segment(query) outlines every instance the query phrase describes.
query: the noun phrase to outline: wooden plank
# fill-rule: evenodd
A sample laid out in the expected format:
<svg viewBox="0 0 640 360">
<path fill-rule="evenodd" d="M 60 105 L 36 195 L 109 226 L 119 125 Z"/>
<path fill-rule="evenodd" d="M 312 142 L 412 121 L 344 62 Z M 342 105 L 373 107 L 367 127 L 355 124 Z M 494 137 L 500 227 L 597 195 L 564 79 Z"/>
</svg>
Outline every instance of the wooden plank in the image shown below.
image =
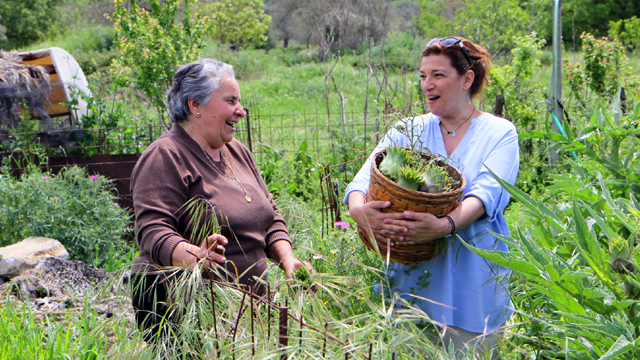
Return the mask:
<svg viewBox="0 0 640 360">
<path fill-rule="evenodd" d="M 59 80 L 51 80 L 51 88 L 49 98 L 51 105 L 47 108 L 47 112 L 50 116 L 65 115 L 70 113 L 69 109 L 65 106 L 61 105 L 62 102 L 67 102 L 63 87 Z"/>
<path fill-rule="evenodd" d="M 50 56 L 46 56 L 46 57 L 39 58 L 31 60 L 23 60 L 22 64 L 29 65 L 54 65 Z"/>
<path fill-rule="evenodd" d="M 68 108 L 63 106 L 59 104 L 54 104 L 52 103 L 47 109 L 47 114 L 50 116 L 68 115 L 70 112 Z"/>
<path fill-rule="evenodd" d="M 54 104 L 58 104 L 62 102 L 67 102 L 63 87 L 54 87 L 52 86 L 49 98 L 51 103 Z"/>
</svg>

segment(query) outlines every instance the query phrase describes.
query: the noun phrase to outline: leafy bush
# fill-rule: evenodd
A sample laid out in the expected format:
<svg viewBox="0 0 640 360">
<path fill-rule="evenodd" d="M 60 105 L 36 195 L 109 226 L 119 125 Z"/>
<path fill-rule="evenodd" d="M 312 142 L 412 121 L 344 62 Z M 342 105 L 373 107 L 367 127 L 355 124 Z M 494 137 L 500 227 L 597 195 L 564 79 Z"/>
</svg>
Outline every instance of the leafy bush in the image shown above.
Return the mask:
<svg viewBox="0 0 640 360">
<path fill-rule="evenodd" d="M 270 192 L 277 195 L 281 195 L 287 193 L 296 197 L 305 202 L 315 199 L 318 192 L 318 180 L 317 176 L 319 165 L 308 152 L 308 143 L 303 141 L 296 153 L 292 156 L 286 156 L 282 153 L 262 143 L 261 148 L 264 154 L 260 166 L 262 175 L 266 182 Z"/>
<path fill-rule="evenodd" d="M 622 118 L 614 105 L 612 112 L 602 107 L 588 120 L 576 119 L 575 128 L 567 126 L 567 136 L 550 132 L 533 132 L 532 136 L 555 141 L 562 154 L 568 157 L 571 171 L 551 175 L 551 184 L 541 198 L 530 197 L 516 187 L 501 182 L 523 209 L 521 215 L 527 214 L 529 225 L 512 233 L 512 237 L 500 237 L 509 245 L 510 253 L 492 252 L 470 248 L 485 259 L 514 270 L 513 300 L 526 324 L 514 340 L 530 351 L 535 358 L 566 358 L 637 359 L 640 334 L 639 300 L 640 296 L 640 255 L 638 242 L 640 207 L 637 196 L 640 191 L 637 170 L 640 160 L 636 150 L 640 142 L 637 137 L 638 131 L 634 125 L 640 116 L 640 106 L 630 116 Z"/>
<path fill-rule="evenodd" d="M 632 74 L 625 51 L 624 47 L 619 41 L 611 41 L 606 38 L 597 39 L 588 33 L 583 33 L 581 37 L 583 54 L 581 63 L 572 63 L 565 61 L 564 69 L 570 90 L 569 99 L 576 102 L 578 107 L 587 115 L 598 107 L 598 101 L 591 101 L 595 95 L 599 100 L 604 96 L 610 100 L 619 90 L 623 86 L 627 92 L 627 100 L 632 99 L 639 96 L 640 77 L 636 74 Z"/>
<path fill-rule="evenodd" d="M 267 31 L 271 22 L 271 16 L 265 13 L 262 9 L 264 5 L 261 0 L 222 0 L 209 5 L 204 6 L 204 13 L 211 15 L 213 25 L 211 30 L 211 34 L 213 38 L 223 43 L 232 45 L 236 48 L 253 47 L 257 47 L 263 45 L 267 40 Z"/>
<path fill-rule="evenodd" d="M 317 53 L 314 49 L 310 49 L 300 48 L 296 49 L 290 45 L 288 49 L 276 49 L 272 51 L 278 58 L 281 62 L 290 67 L 299 64 L 316 62 L 318 60 Z"/>
<path fill-rule="evenodd" d="M 515 47 L 510 52 L 513 57 L 511 64 L 493 68 L 490 74 L 492 80 L 486 89 L 485 96 L 490 103 L 500 95 L 504 97 L 504 117 L 518 125 L 523 129 L 530 129 L 536 122 L 539 111 L 532 104 L 544 98 L 544 88 L 537 82 L 535 77 L 540 71 L 541 63 L 539 59 L 542 54 L 541 48 L 545 45 L 545 41 L 537 38 L 537 34 L 533 33 L 528 35 L 514 38 Z"/>
<path fill-rule="evenodd" d="M 207 17 L 192 11 L 196 5 L 194 0 L 169 0 L 162 3 L 158 0 L 149 1 L 150 11 L 140 7 L 135 1 L 115 0 L 114 23 L 114 37 L 121 55 L 116 61 L 113 73 L 121 86 L 132 84 L 150 99 L 164 125 L 166 106 L 164 102 L 167 89 L 171 86 L 173 76 L 178 66 L 196 60 L 203 45 L 202 40 L 211 25 Z M 183 10 L 181 23 L 178 15 Z"/>
<path fill-rule="evenodd" d="M 37 41 L 42 40 L 47 36 L 49 31 L 58 21 L 57 17 L 52 15 L 59 4 L 61 0 L 3 0 L 0 4 L 0 18 L 5 29 L 6 41 L 0 41 L 0 47 L 7 51 L 31 44 Z"/>
<path fill-rule="evenodd" d="M 619 41 L 625 45 L 629 50 L 636 50 L 640 48 L 640 18 L 633 16 L 631 18 L 615 22 L 611 21 L 609 22 L 610 28 L 609 33 L 610 37 Z"/>
<path fill-rule="evenodd" d="M 118 206 L 117 199 L 113 192 L 114 186 L 104 176 L 88 175 L 84 169 L 77 167 L 64 168 L 57 176 L 37 169 L 30 169 L 18 180 L 11 177 L 6 170 L 0 174 L 0 220 L 0 246 L 6 246 L 20 241 L 31 236 L 39 236 L 57 239 L 63 244 L 69 253 L 71 259 L 80 260 L 90 265 L 98 267 L 104 266 L 109 259 L 113 260 L 131 252 L 132 246 L 126 243 L 124 237 L 132 232 L 129 211 Z"/>
<path fill-rule="evenodd" d="M 376 68 L 385 68 L 391 70 L 396 70 L 400 69 L 409 72 L 418 69 L 420 62 L 421 53 L 426 42 L 423 38 L 414 34 L 410 31 L 392 31 L 384 41 L 373 46 L 362 45 L 357 49 L 356 53 L 361 55 L 353 60 L 352 65 L 358 67 L 367 68 L 367 63 Z"/>
</svg>

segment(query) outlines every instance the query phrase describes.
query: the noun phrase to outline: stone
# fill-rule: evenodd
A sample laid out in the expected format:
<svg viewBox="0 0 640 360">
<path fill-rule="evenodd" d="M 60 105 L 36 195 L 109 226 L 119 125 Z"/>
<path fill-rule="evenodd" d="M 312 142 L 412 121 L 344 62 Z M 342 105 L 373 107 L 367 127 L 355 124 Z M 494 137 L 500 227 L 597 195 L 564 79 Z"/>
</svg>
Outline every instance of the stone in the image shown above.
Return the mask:
<svg viewBox="0 0 640 360">
<path fill-rule="evenodd" d="M 61 298 L 72 295 L 77 296 L 84 296 L 86 290 L 91 290 L 95 289 L 96 285 L 111 277 L 105 270 L 92 268 L 80 261 L 70 260 L 70 261 L 49 257 L 40 262 L 32 273 L 29 272 L 13 279 L 12 282 L 19 290 L 15 295 L 23 299 L 34 299 L 50 297 Z"/>
<path fill-rule="evenodd" d="M 41 262 L 48 258 L 54 258 L 62 260 L 67 260 L 69 256 L 68 252 L 58 240 L 42 237 L 30 237 L 20 242 L 6 247 L 0 248 L 0 277 L 5 278 L 12 278 L 32 270 Z"/>
</svg>

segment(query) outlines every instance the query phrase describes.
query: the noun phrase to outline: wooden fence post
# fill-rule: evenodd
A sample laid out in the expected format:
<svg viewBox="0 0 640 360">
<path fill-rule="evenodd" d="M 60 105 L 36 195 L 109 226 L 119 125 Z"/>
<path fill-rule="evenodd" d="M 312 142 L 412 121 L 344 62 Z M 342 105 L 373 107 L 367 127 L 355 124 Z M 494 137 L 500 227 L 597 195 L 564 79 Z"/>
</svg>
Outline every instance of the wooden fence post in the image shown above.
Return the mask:
<svg viewBox="0 0 640 360">
<path fill-rule="evenodd" d="M 286 348 L 288 345 L 288 307 L 279 307 L 279 345 Z M 281 360 L 286 360 L 286 355 L 284 352 L 281 356 Z"/>
</svg>

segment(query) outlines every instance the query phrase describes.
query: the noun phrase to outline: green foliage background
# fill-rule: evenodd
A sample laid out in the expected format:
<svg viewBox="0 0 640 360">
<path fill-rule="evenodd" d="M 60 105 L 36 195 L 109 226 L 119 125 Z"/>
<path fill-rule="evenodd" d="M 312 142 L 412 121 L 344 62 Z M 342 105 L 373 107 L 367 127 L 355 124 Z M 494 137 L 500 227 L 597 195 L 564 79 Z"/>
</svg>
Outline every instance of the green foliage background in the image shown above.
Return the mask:
<svg viewBox="0 0 640 360">
<path fill-rule="evenodd" d="M 80 260 L 92 266 L 103 268 L 107 266 L 112 268 L 114 264 L 108 264 L 132 252 L 132 245 L 127 243 L 126 238 L 132 233 L 130 214 L 117 203 L 118 199 L 114 192 L 114 185 L 102 176 L 90 175 L 84 170 L 78 167 L 70 167 L 55 175 L 35 169 L 28 170 L 20 179 L 13 178 L 6 167 L 0 175 L 0 239 L 0 246 L 7 246 L 32 236 L 48 237 L 60 241 L 68 251 L 71 259 Z"/>
<path fill-rule="evenodd" d="M 57 23 L 57 18 L 55 15 L 55 10 L 62 0 L 3 0 L 0 4 L 0 24 L 4 29 L 4 38 L 0 35 L 0 48 L 7 50 L 15 49 L 44 39 L 50 34 Z"/>
<path fill-rule="evenodd" d="M 271 17 L 262 10 L 264 3 L 260 0 L 223 0 L 204 7 L 204 12 L 210 14 L 212 24 L 211 35 L 213 39 L 217 40 L 223 44 L 228 44 L 237 48 L 254 47 L 261 47 L 267 40 L 267 31 L 271 22 Z"/>
<path fill-rule="evenodd" d="M 517 313 L 506 326 L 500 352 L 503 359 L 541 358 L 556 359 L 640 359 L 640 267 L 639 236 L 640 150 L 640 79 L 634 34 L 639 9 L 634 1 L 612 0 L 601 2 L 572 0 L 564 1 L 563 30 L 565 36 L 564 105 L 568 112 L 562 124 L 564 135 L 551 131 L 548 98 L 550 19 L 550 3 L 542 0 L 497 2 L 493 0 L 445 1 L 423 0 L 409 3 L 421 7 L 411 27 L 391 31 L 382 38 L 373 37 L 357 46 L 331 47 L 323 58 L 317 46 L 292 39 L 288 48 L 235 49 L 205 37 L 204 17 L 159 11 L 160 1 L 148 12 L 131 4 L 114 15 L 116 29 L 97 21 L 84 31 L 66 32 L 59 24 L 52 27 L 65 35 L 42 45 L 63 44 L 91 70 L 90 80 L 96 95 L 90 104 L 94 112 L 80 124 L 86 128 L 156 124 L 163 91 L 175 66 L 198 56 L 218 58 L 235 66 L 244 99 L 256 100 L 260 113 L 280 113 L 284 137 L 303 137 L 293 127 L 303 113 L 327 109 L 332 113 L 332 143 L 299 142 L 291 150 L 264 144 L 259 147 L 261 171 L 282 210 L 294 240 L 296 256 L 311 262 L 320 274 L 309 279 L 286 280 L 274 266 L 269 278 L 278 302 L 288 301 L 292 312 L 320 330 L 327 324 L 329 331 L 351 341 L 348 346 L 328 344 L 327 358 L 366 353 L 369 345 L 377 358 L 421 358 L 407 350 L 419 343 L 432 358 L 454 358 L 438 341 L 436 324 L 418 311 L 392 312 L 395 298 L 377 289 L 385 289 L 384 259 L 364 249 L 344 206 L 340 208 L 345 228 L 334 225 L 320 213 L 319 173 L 324 166 L 367 155 L 376 142 L 374 132 L 363 135 L 350 127 L 346 109 L 355 109 L 354 122 L 364 122 L 365 102 L 382 127 L 404 115 L 395 110 L 421 102 L 415 72 L 421 47 L 431 36 L 463 35 L 487 45 L 495 56 L 491 83 L 477 106 L 491 112 L 497 95 L 505 97 L 503 116 L 513 122 L 521 135 L 522 167 L 515 187 L 504 184 L 514 198 L 506 213 L 512 236 L 501 239 L 510 245 L 510 253 L 476 252 L 488 260 L 512 269 L 512 297 Z M 58 177 L 33 170 L 21 179 L 0 176 L 0 210 L 10 215 L 0 218 L 1 230 L 16 239 L 36 233 L 59 238 L 76 257 L 98 266 L 128 268 L 130 249 L 121 239 L 130 232 L 128 213 L 116 206 L 106 178 L 93 179 L 80 169 L 70 168 Z M 1 358 L 153 358 L 195 350 L 200 345 L 187 341 L 170 348 L 143 345 L 141 333 L 124 317 L 106 318 L 88 301 L 80 314 L 35 318 L 29 311 L 7 300 L 0 315 Z M 186 339 L 205 339 L 212 346 L 195 355 L 214 358 L 216 342 L 225 350 L 221 358 L 277 358 L 282 354 L 273 336 L 259 335 L 258 355 L 252 355 L 248 310 L 242 316 L 242 293 L 218 288 L 218 305 L 225 309 L 224 328 L 238 330 L 238 339 L 219 339 L 211 330 L 211 299 L 194 271 L 190 283 L 199 301 L 184 305 L 194 317 L 183 330 Z M 294 334 L 288 353 L 301 358 L 318 358 L 323 351 L 321 331 Z M 339 193 L 361 164 L 357 162 L 332 169 Z M 119 134 L 133 152 L 139 149 L 140 136 L 130 133 Z M 131 84 L 114 78 L 113 68 L 130 75 Z M 85 0 L 79 6 L 93 6 L 101 1 Z M 316 294 L 309 293 L 311 283 L 320 286 Z M 600 38 L 608 32 L 620 42 Z M 128 302 L 126 290 L 118 296 Z M 619 86 L 626 88 L 624 100 Z M 414 322 L 425 322 L 419 330 Z"/>
</svg>

